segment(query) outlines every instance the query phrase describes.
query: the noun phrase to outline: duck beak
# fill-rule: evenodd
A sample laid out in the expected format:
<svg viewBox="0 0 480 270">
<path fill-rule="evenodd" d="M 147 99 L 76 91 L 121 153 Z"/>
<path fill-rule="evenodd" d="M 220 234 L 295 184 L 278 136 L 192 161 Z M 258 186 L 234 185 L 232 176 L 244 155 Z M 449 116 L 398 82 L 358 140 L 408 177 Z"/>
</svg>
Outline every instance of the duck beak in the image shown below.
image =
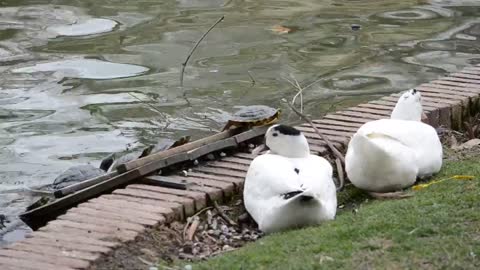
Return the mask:
<svg viewBox="0 0 480 270">
<path fill-rule="evenodd" d="M 266 145 L 267 144 L 263 143 L 259 145 L 251 151 L 252 155 L 256 156 L 261 152 L 266 150 L 270 150 L 269 149 Z"/>
</svg>

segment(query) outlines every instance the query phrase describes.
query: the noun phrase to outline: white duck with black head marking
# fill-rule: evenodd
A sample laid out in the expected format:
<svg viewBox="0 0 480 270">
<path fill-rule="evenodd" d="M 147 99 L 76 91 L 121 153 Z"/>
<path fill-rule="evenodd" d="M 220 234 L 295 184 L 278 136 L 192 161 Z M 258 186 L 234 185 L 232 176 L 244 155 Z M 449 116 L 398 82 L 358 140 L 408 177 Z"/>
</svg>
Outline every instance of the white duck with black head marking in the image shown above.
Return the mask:
<svg viewBox="0 0 480 270">
<path fill-rule="evenodd" d="M 389 119 L 383 119 L 369 122 L 361 126 L 353 136 L 349 143 L 345 161 L 346 172 L 352 184 L 359 188 L 375 192 L 390 192 L 399 190 L 413 185 L 418 177 L 423 178 L 438 172 L 442 165 L 442 146 L 435 129 L 431 126 L 421 122 L 422 115 L 421 94 L 414 88 L 401 95 Z"/>
<path fill-rule="evenodd" d="M 309 145 L 304 135 L 298 130 L 289 126 L 277 124 L 269 128 L 265 135 L 265 143 L 270 150 L 265 154 L 256 157 L 251 163 L 247 173 L 244 188 L 244 202 L 246 209 L 257 223 L 260 230 L 266 233 L 270 233 L 293 228 L 319 224 L 325 221 L 334 219 L 337 207 L 336 188 L 332 178 L 332 166 L 324 158 L 310 154 Z"/>
</svg>

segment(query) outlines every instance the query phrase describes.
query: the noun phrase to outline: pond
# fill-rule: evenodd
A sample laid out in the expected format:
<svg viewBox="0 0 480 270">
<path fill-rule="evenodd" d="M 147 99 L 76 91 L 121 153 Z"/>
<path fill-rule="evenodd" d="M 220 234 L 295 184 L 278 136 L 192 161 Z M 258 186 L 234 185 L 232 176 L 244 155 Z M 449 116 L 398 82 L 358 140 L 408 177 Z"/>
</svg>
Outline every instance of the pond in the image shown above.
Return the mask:
<svg viewBox="0 0 480 270">
<path fill-rule="evenodd" d="M 0 2 L 0 173 L 0 214 L 5 214 L 10 221 L 0 232 L 0 245 L 21 239 L 28 230 L 15 216 L 37 197 L 24 190 L 50 184 L 57 175 L 72 165 L 90 163 L 96 166 L 108 153 L 141 147 L 160 139 L 190 135 L 195 139 L 221 129 L 230 115 L 242 105 L 262 104 L 282 107 L 281 98 L 291 99 L 296 92 L 290 83 L 296 79 L 304 88 L 304 110 L 313 117 L 319 117 L 327 111 L 345 107 L 389 93 L 407 89 L 468 65 L 480 63 L 480 1 L 426 0 L 320 0 L 293 1 L 289 0 L 67 0 L 5 0 Z M 212 30 L 194 53 L 185 71 L 184 88 L 180 87 L 181 64 L 196 41 L 223 14 L 226 18 Z M 293 114 L 285 113 L 282 120 L 290 122 L 298 121 Z M 156 107 L 155 112 L 147 103 Z"/>
</svg>

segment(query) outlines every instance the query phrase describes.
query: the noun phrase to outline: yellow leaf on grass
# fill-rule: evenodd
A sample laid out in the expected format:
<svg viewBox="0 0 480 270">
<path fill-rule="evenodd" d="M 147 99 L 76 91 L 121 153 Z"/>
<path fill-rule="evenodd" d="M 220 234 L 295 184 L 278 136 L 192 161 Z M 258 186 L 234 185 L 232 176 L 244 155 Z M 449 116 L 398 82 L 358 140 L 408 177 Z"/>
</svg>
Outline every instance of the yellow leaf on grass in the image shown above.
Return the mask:
<svg viewBox="0 0 480 270">
<path fill-rule="evenodd" d="M 467 175 L 455 175 L 448 178 L 443 179 L 439 180 L 432 181 L 428 183 L 423 184 L 419 184 L 412 187 L 413 190 L 417 191 L 428 187 L 433 184 L 435 184 L 448 180 L 452 179 L 459 180 L 471 180 L 475 178 L 475 176 Z"/>
</svg>

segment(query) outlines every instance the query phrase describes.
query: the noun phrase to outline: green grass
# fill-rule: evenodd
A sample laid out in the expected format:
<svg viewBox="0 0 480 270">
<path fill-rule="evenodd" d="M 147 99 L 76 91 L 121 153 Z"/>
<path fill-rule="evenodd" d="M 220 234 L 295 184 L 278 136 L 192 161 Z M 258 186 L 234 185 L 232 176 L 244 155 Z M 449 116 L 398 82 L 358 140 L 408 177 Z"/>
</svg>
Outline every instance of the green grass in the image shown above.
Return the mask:
<svg viewBox="0 0 480 270">
<path fill-rule="evenodd" d="M 445 164 L 440 174 L 434 178 L 439 179 L 459 174 L 476 176 L 475 180 L 448 180 L 415 192 L 415 197 L 399 200 L 369 200 L 355 192 L 346 193 L 357 201 L 358 211 L 352 211 L 352 204 L 339 211 L 336 220 L 319 226 L 267 236 L 238 250 L 213 258 L 205 262 L 192 265 L 194 269 L 339 269 L 480 269 L 480 178 L 480 156 L 465 161 Z M 347 200 L 343 194 L 338 200 Z"/>
</svg>

